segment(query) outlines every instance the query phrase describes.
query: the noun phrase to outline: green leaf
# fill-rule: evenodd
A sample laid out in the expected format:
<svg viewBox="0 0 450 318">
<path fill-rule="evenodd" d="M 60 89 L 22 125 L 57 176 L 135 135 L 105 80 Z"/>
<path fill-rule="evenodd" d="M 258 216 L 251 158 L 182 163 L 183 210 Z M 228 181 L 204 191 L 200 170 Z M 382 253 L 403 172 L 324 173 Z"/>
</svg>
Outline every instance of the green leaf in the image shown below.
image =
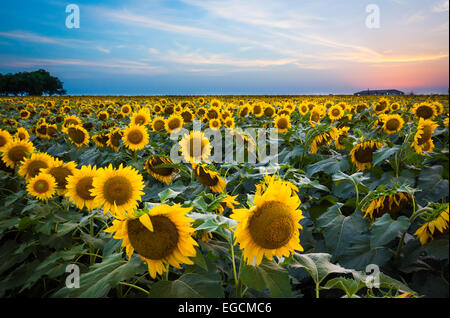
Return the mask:
<svg viewBox="0 0 450 318">
<path fill-rule="evenodd" d="M 152 285 L 150 296 L 152 298 L 224 298 L 224 293 L 219 276 L 217 275 L 205 274 L 189 273 L 182 275 L 179 279 L 172 281 L 159 281 Z"/>
<path fill-rule="evenodd" d="M 402 233 L 406 231 L 409 227 L 410 223 L 408 218 L 404 216 L 400 216 L 397 220 L 393 220 L 389 214 L 385 214 L 379 218 L 372 224 L 371 233 L 370 243 L 372 248 L 380 247 L 390 242 Z"/>
<path fill-rule="evenodd" d="M 349 216 L 344 216 L 341 212 L 340 208 L 343 204 L 338 203 L 328 208 L 317 220 L 317 227 L 321 229 L 328 252 L 333 256 L 333 260 L 346 253 L 346 249 L 348 248 L 350 243 L 353 238 L 368 230 L 369 224 L 367 220 L 363 219 L 362 214 L 358 211 Z"/>
<path fill-rule="evenodd" d="M 170 188 L 168 188 L 158 194 L 161 201 L 162 202 L 164 202 L 170 199 L 172 199 L 178 196 L 181 192 L 179 192 L 175 191 Z"/>
<path fill-rule="evenodd" d="M 321 288 L 326 289 L 340 289 L 344 291 L 349 298 L 356 294 L 361 288 L 365 287 L 365 285 L 362 281 L 358 281 L 356 280 L 343 277 L 338 277 L 327 281 L 327 283 Z"/>
<path fill-rule="evenodd" d="M 330 262 L 331 255 L 326 253 L 317 253 L 301 254 L 295 253 L 291 262 L 289 265 L 295 268 L 302 268 L 306 269 L 316 284 L 320 284 L 329 274 L 334 273 L 350 273 L 351 270 L 344 268 L 339 265 L 336 265 Z"/>
<path fill-rule="evenodd" d="M 394 145 L 394 146 L 390 148 L 386 145 L 384 146 L 373 153 L 373 166 L 377 165 L 386 159 L 387 159 L 399 151 L 401 147 L 400 145 Z"/>
<path fill-rule="evenodd" d="M 242 263 L 242 265 L 240 277 L 243 284 L 251 288 L 261 291 L 265 288 L 269 289 L 272 297 L 277 298 L 281 297 L 285 298 L 292 297 L 291 287 L 289 277 L 288 271 L 273 261 L 263 260 L 259 266 L 253 266 Z"/>
<path fill-rule="evenodd" d="M 147 270 L 147 267 L 139 257 L 134 254 L 128 262 L 122 259 L 122 253 L 114 254 L 107 257 L 103 258 L 102 262 L 93 265 L 89 267 L 89 271 L 80 275 L 80 288 L 72 288 L 70 289 L 65 287 L 53 294 L 53 297 L 73 297 L 92 298 L 105 297 L 108 293 L 110 289 L 115 287 L 122 281 L 129 279 Z"/>
<path fill-rule="evenodd" d="M 342 158 L 338 158 L 332 157 L 315 163 L 308 166 L 307 171 L 307 176 L 310 177 L 316 173 L 322 171 L 328 174 L 335 174 L 339 171 L 345 171 L 350 167 L 348 161 L 349 160 L 345 160 Z"/>
</svg>

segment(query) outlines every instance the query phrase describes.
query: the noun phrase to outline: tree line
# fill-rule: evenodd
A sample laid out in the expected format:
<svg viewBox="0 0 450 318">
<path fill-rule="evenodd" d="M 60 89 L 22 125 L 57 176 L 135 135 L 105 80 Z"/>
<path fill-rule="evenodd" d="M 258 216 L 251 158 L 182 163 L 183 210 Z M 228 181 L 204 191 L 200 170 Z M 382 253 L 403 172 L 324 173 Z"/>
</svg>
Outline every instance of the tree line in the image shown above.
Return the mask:
<svg viewBox="0 0 450 318">
<path fill-rule="evenodd" d="M 36 71 L 30 72 L 9 73 L 4 75 L 0 73 L 0 95 L 6 96 L 10 95 L 19 96 L 17 95 L 40 96 L 44 94 L 50 95 L 62 95 L 66 94 L 66 90 L 63 88 L 63 84 L 57 77 L 51 76 L 49 72 L 42 69 Z"/>
</svg>

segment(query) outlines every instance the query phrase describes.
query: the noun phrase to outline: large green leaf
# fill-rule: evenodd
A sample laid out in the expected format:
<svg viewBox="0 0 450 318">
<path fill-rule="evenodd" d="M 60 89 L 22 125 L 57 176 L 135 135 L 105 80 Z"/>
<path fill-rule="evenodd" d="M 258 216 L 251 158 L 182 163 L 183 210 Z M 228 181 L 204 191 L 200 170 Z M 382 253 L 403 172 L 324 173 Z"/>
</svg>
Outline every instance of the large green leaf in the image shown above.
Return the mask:
<svg viewBox="0 0 450 318">
<path fill-rule="evenodd" d="M 316 284 L 320 284 L 329 274 L 334 273 L 349 273 L 353 271 L 334 264 L 330 262 L 331 258 L 331 255 L 326 253 L 316 253 L 302 254 L 296 253 L 293 257 L 289 265 L 295 268 L 303 268 L 307 270 Z"/>
<path fill-rule="evenodd" d="M 393 240 L 402 233 L 403 233 L 409 228 L 410 224 L 408 217 L 402 216 L 398 217 L 397 220 L 393 220 L 389 214 L 386 214 L 376 220 L 372 225 L 371 230 L 371 234 L 370 243 L 372 248 L 383 246 Z"/>
<path fill-rule="evenodd" d="M 325 244 L 329 253 L 332 255 L 334 260 L 345 253 L 352 239 L 357 236 L 368 230 L 369 224 L 367 220 L 362 218 L 362 213 L 358 211 L 355 212 L 349 216 L 344 216 L 341 211 L 342 203 L 337 203 L 331 207 L 317 219 L 317 227 L 321 230 L 325 240 Z"/>
<path fill-rule="evenodd" d="M 289 277 L 288 271 L 273 261 L 263 260 L 259 266 L 253 266 L 242 263 L 242 265 L 240 277 L 244 285 L 262 292 L 265 287 L 269 289 L 272 297 L 284 297 L 282 298 L 292 297 L 291 287 Z"/>
<path fill-rule="evenodd" d="M 401 149 L 401 145 L 394 145 L 394 146 L 390 148 L 386 145 L 384 146 L 373 153 L 373 166 L 377 165 L 385 160 L 389 158 L 396 153 Z"/>
<path fill-rule="evenodd" d="M 219 276 L 212 274 L 187 273 L 183 275 L 178 279 L 173 281 L 159 281 L 152 285 L 150 295 L 153 298 L 224 298 L 224 293 Z"/>
<path fill-rule="evenodd" d="M 53 297 L 73 297 L 94 298 L 105 297 L 108 293 L 110 289 L 118 285 L 122 281 L 129 279 L 145 271 L 146 267 L 143 261 L 137 256 L 134 254 L 128 262 L 122 259 L 122 253 L 118 253 L 103 258 L 102 262 L 92 265 L 87 272 L 80 275 L 80 288 L 69 288 L 65 287 L 53 294 Z"/>
</svg>

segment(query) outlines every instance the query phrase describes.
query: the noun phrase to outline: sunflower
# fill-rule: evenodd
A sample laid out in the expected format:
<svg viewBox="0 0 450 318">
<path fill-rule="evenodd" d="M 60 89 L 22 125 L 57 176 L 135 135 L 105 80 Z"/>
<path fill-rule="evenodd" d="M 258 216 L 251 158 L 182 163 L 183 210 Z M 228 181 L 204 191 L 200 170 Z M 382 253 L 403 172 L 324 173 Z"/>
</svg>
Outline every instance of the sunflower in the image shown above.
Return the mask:
<svg viewBox="0 0 450 318">
<path fill-rule="evenodd" d="M 252 112 L 255 116 L 256 117 L 260 117 L 264 114 L 263 112 L 263 108 L 261 104 L 257 103 L 256 103 L 251 106 L 253 106 L 252 108 Z"/>
<path fill-rule="evenodd" d="M 163 111 L 163 107 L 159 104 L 155 104 L 152 109 L 155 114 L 159 114 Z"/>
<path fill-rule="evenodd" d="M 172 167 L 157 167 L 166 164 L 173 164 L 172 159 L 161 156 L 154 156 L 145 161 L 145 168 L 150 175 L 156 179 L 166 184 L 170 184 L 177 175 L 178 175 L 179 169 Z"/>
<path fill-rule="evenodd" d="M 197 253 L 194 246 L 199 246 L 192 237 L 194 230 L 190 224 L 193 220 L 185 216 L 192 208 L 182 208 L 179 204 L 172 206 L 162 204 L 153 208 L 146 213 L 139 211 L 140 215 L 136 216 L 134 215 L 119 219 L 113 221 L 113 225 L 104 231 L 110 233 L 115 233 L 114 238 L 123 240 L 122 246 L 126 248 L 126 254 L 130 260 L 132 255 L 135 251 L 147 264 L 149 273 L 152 278 L 156 278 L 157 274 L 161 275 L 169 269 L 164 265 L 168 264 L 176 268 L 181 269 L 181 264 L 193 264 L 193 261 L 188 257 L 194 257 Z"/>
<path fill-rule="evenodd" d="M 149 136 L 147 130 L 144 126 L 131 124 L 124 129 L 122 138 L 124 145 L 133 151 L 140 150 L 144 148 L 148 144 L 149 140 Z"/>
<path fill-rule="evenodd" d="M 186 162 L 197 163 L 200 161 L 205 160 L 210 156 L 211 152 L 211 145 L 208 138 L 204 136 L 203 132 L 197 131 L 191 131 L 190 134 L 185 134 L 178 144 L 181 146 L 181 152 Z"/>
<path fill-rule="evenodd" d="M 369 216 L 370 220 L 373 221 L 378 218 L 387 213 L 391 215 L 391 217 L 396 217 L 397 213 L 405 209 L 409 204 L 411 197 L 407 192 L 403 192 L 393 189 L 387 193 L 383 192 L 378 194 L 377 192 L 371 199 L 370 202 L 364 205 L 361 210 L 364 214 L 364 217 Z"/>
<path fill-rule="evenodd" d="M 121 129 L 117 128 L 110 132 L 109 134 L 109 138 L 107 142 L 107 146 L 111 147 L 113 150 L 118 151 L 119 149 L 120 144 L 120 140 L 122 140 L 123 132 Z"/>
<path fill-rule="evenodd" d="M 16 132 L 15 137 L 21 140 L 29 140 L 30 135 L 29 135 L 28 131 L 24 128 L 23 127 L 19 127 Z M 1 149 L 1 145 L 0 147 Z"/>
<path fill-rule="evenodd" d="M 431 240 L 433 240 L 437 235 L 441 234 L 448 233 L 449 229 L 449 203 L 442 204 L 432 203 L 430 205 L 431 211 L 420 216 L 424 223 L 414 234 L 419 238 L 421 245 L 424 245 Z"/>
<path fill-rule="evenodd" d="M 57 184 L 56 187 L 57 194 L 61 195 L 65 194 L 67 190 L 66 185 L 67 187 L 67 177 L 71 175 L 75 172 L 77 164 L 73 161 L 71 161 L 66 163 L 54 157 L 53 164 L 41 171 L 41 172 L 52 175 L 55 179 Z"/>
<path fill-rule="evenodd" d="M 354 146 L 350 153 L 351 156 L 351 160 L 359 170 L 370 169 L 372 165 L 373 155 L 374 152 L 382 147 L 386 143 L 371 140 L 363 141 L 362 136 L 360 142 Z"/>
<path fill-rule="evenodd" d="M 30 119 L 31 113 L 27 110 L 21 110 L 19 113 L 20 119 L 25 120 L 27 120 L 29 117 Z"/>
<path fill-rule="evenodd" d="M 12 137 L 8 131 L 6 130 L 0 129 L 0 152 L 3 152 L 5 147 L 8 146 L 6 145 L 12 141 Z"/>
<path fill-rule="evenodd" d="M 419 121 L 414 138 L 414 140 L 411 146 L 413 147 L 418 154 L 422 154 L 424 150 L 425 145 L 430 139 L 431 141 L 434 131 L 434 129 L 438 127 L 438 124 L 432 121 L 432 120 L 420 118 Z"/>
<path fill-rule="evenodd" d="M 47 132 L 48 128 L 48 124 L 44 122 L 40 123 L 39 122 L 36 126 L 35 133 L 36 135 L 42 138 L 48 138 Z"/>
<path fill-rule="evenodd" d="M 125 117 L 131 114 L 132 110 L 131 106 L 127 104 L 126 104 L 121 107 L 120 113 Z"/>
<path fill-rule="evenodd" d="M 211 189 L 211 191 L 219 193 L 224 192 L 226 186 L 226 182 L 220 176 L 217 172 L 207 169 L 206 165 L 197 164 L 193 164 L 193 170 L 195 175 L 200 183 L 207 187 Z"/>
<path fill-rule="evenodd" d="M 80 125 L 69 125 L 65 130 L 68 136 L 72 143 L 73 143 L 78 147 L 89 144 L 89 134 L 85 128 L 84 128 Z"/>
<path fill-rule="evenodd" d="M 46 169 L 54 164 L 54 158 L 46 153 L 32 153 L 30 157 L 23 160 L 19 169 L 18 174 L 26 179 L 27 181 L 32 178 L 38 175 L 41 169 Z"/>
<path fill-rule="evenodd" d="M 90 190 L 93 197 L 95 195 L 95 205 L 99 206 L 103 206 L 104 213 L 110 212 L 114 215 L 124 215 L 125 212 L 130 212 L 138 206 L 138 202 L 143 194 L 144 183 L 142 177 L 137 170 L 130 166 L 124 167 L 121 163 L 118 169 L 114 169 L 111 164 L 107 167 L 98 169 L 98 175 L 93 180 L 93 189 Z"/>
<path fill-rule="evenodd" d="M 38 175 L 30 179 L 27 185 L 27 190 L 30 195 L 32 195 L 40 200 L 46 200 L 50 198 L 55 194 L 56 186 L 56 182 L 53 176 L 45 173 L 39 173 Z"/>
<path fill-rule="evenodd" d="M 346 137 L 348 137 L 348 132 L 350 128 L 350 127 L 345 126 L 347 127 L 344 127 L 337 129 L 337 132 L 334 139 L 334 144 L 336 149 L 339 150 L 344 150 L 346 147 L 344 143 L 343 142 Z"/>
<path fill-rule="evenodd" d="M 150 122 L 151 121 L 150 114 L 149 110 L 147 108 L 143 108 L 138 111 L 133 113 L 131 117 L 131 124 L 136 125 L 148 125 Z"/>
<path fill-rule="evenodd" d="M 309 122 L 312 127 L 314 127 L 319 124 L 320 124 L 320 120 L 322 117 L 322 110 L 316 106 L 311 110 L 311 112 Z"/>
<path fill-rule="evenodd" d="M 194 115 L 190 109 L 189 108 L 185 108 L 180 114 L 183 119 L 183 120 L 185 123 L 189 123 L 193 121 L 194 119 Z"/>
<path fill-rule="evenodd" d="M 335 121 L 341 119 L 344 115 L 344 110 L 339 105 L 334 105 L 329 108 L 328 111 L 328 115 L 331 121 Z"/>
<path fill-rule="evenodd" d="M 106 147 L 109 139 L 109 134 L 107 133 L 99 133 L 97 134 L 92 136 L 92 138 L 97 146 L 100 147 Z"/>
<path fill-rule="evenodd" d="M 379 114 L 384 112 L 388 110 L 389 108 L 389 101 L 386 99 L 382 99 L 377 102 L 373 104 L 373 108 L 376 113 Z"/>
<path fill-rule="evenodd" d="M 219 100 L 215 99 L 214 99 L 210 102 L 210 106 L 218 109 L 222 106 L 222 104 Z"/>
<path fill-rule="evenodd" d="M 264 106 L 263 112 L 264 116 L 271 118 L 275 115 L 275 108 L 271 105 L 268 104 Z"/>
<path fill-rule="evenodd" d="M 219 119 L 212 119 L 211 121 L 210 119 L 209 127 L 214 130 L 219 130 L 221 126 L 221 123 Z"/>
<path fill-rule="evenodd" d="M 55 137 L 58 131 L 57 125 L 55 124 L 51 124 L 47 126 L 47 138 L 50 138 Z"/>
<path fill-rule="evenodd" d="M 426 103 L 419 103 L 421 104 L 416 104 L 412 107 L 411 111 L 412 111 L 416 118 L 422 118 L 426 120 L 433 120 L 437 115 L 438 114 L 434 104 Z"/>
<path fill-rule="evenodd" d="M 163 131 L 165 128 L 165 121 L 164 117 L 160 116 L 157 116 L 152 120 L 151 127 L 153 131 L 158 132 Z"/>
<path fill-rule="evenodd" d="M 236 238 L 236 244 L 240 244 L 243 260 L 250 264 L 259 265 L 264 256 L 270 260 L 275 256 L 283 256 L 287 257 L 296 250 L 303 251 L 302 247 L 299 240 L 299 229 L 303 229 L 299 222 L 303 218 L 301 209 L 298 209 L 301 202 L 297 195 L 292 193 L 291 187 L 280 180 L 274 180 L 267 187 L 263 193 L 256 193 L 254 197 L 254 205 L 248 209 L 233 209 L 233 213 L 230 217 L 238 222 L 234 234 Z"/>
<path fill-rule="evenodd" d="M 299 111 L 302 116 L 306 115 L 309 111 L 310 110 L 307 104 L 305 103 L 301 103 L 303 104 L 299 105 L 298 109 Z"/>
<path fill-rule="evenodd" d="M 239 118 L 243 118 L 247 116 L 249 114 L 250 110 L 250 105 L 246 104 L 243 105 L 239 108 L 238 113 Z"/>
<path fill-rule="evenodd" d="M 97 114 L 97 118 L 102 121 L 104 121 L 108 119 L 109 117 L 109 113 L 106 111 L 99 111 Z"/>
<path fill-rule="evenodd" d="M 88 166 L 83 166 L 79 169 L 74 170 L 74 174 L 67 177 L 67 191 L 65 194 L 66 197 L 69 197 L 70 201 L 81 210 L 86 206 L 87 210 L 92 210 L 98 208 L 95 202 L 95 196 L 92 195 L 91 190 L 93 187 L 93 182 L 94 178 L 98 176 L 98 172 L 95 166 L 94 167 Z"/>
<path fill-rule="evenodd" d="M 215 210 L 216 214 L 222 214 L 227 207 L 231 209 L 231 210 L 235 208 L 236 205 L 237 207 L 240 203 L 236 201 L 237 195 L 233 196 L 227 195 L 220 201 L 220 203 L 217 209 Z"/>
<path fill-rule="evenodd" d="M 291 127 L 290 118 L 290 116 L 286 115 L 278 115 L 274 120 L 274 127 L 277 128 L 278 132 L 281 133 L 287 132 Z"/>
<path fill-rule="evenodd" d="M 321 146 L 325 146 L 329 145 L 332 141 L 337 139 L 338 137 L 338 130 L 334 127 L 330 127 L 328 131 L 320 134 L 314 137 L 313 141 L 312 141 L 310 146 L 311 150 L 312 155 L 313 154 L 317 153 L 317 152 Z"/>
<path fill-rule="evenodd" d="M 402 118 L 399 114 L 393 114 L 389 115 L 386 115 L 383 119 L 383 129 L 387 134 L 391 134 L 399 132 L 402 128 L 404 124 L 404 120 Z"/>
<path fill-rule="evenodd" d="M 207 109 L 204 107 L 199 107 L 196 111 L 196 116 L 200 119 L 201 119 L 206 115 Z"/>
<path fill-rule="evenodd" d="M 360 102 L 362 103 L 358 103 L 354 109 L 353 109 L 355 113 L 360 113 L 367 109 L 369 109 L 369 107 L 366 103 Z"/>
<path fill-rule="evenodd" d="M 220 112 L 219 108 L 213 107 L 212 107 L 207 110 L 205 115 L 208 120 L 217 119 L 220 117 Z"/>
<path fill-rule="evenodd" d="M 234 119 L 231 117 L 229 118 L 227 118 L 224 122 L 225 127 L 229 129 L 234 129 L 235 125 Z"/>
<path fill-rule="evenodd" d="M 177 114 L 172 114 L 165 122 L 165 128 L 168 133 L 175 133 L 179 131 L 183 126 L 184 122 L 182 116 L 181 116 Z"/>
<path fill-rule="evenodd" d="M 401 107 L 400 103 L 396 102 L 395 102 L 391 104 L 390 107 L 390 112 L 394 112 L 400 110 L 401 108 Z"/>
<path fill-rule="evenodd" d="M 3 146 L 2 161 L 10 168 L 14 168 L 18 164 L 25 159 L 28 153 L 32 153 L 35 149 L 33 145 L 30 141 L 26 140 L 13 139 L 13 140 Z"/>
<path fill-rule="evenodd" d="M 67 116 L 64 118 L 63 127 L 66 128 L 70 125 L 81 125 L 82 123 L 82 122 L 77 116 L 73 115 L 69 116 Z"/>
</svg>

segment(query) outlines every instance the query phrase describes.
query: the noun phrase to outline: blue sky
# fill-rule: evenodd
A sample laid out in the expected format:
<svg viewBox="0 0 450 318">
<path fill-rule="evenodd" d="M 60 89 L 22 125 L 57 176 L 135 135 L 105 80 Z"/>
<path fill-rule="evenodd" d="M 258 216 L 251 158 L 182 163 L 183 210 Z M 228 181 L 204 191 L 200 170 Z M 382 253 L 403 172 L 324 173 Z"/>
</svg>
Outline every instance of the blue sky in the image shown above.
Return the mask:
<svg viewBox="0 0 450 318">
<path fill-rule="evenodd" d="M 418 93 L 447 93 L 449 71 L 449 2 L 444 0 L 333 0 L 287 0 L 283 1 L 253 0 L 192 0 L 76 1 L 72 2 L 27 0 L 5 2 L 0 13 L 0 73 L 28 71 L 44 68 L 61 79 L 69 94 L 120 95 L 179 94 L 308 94 L 349 93 L 368 88 L 395 88 Z M 70 2 L 80 7 L 80 29 L 68 29 L 65 24 L 67 14 L 64 9 Z M 368 28 L 366 6 L 375 3 L 380 9 L 380 28 Z"/>
</svg>

